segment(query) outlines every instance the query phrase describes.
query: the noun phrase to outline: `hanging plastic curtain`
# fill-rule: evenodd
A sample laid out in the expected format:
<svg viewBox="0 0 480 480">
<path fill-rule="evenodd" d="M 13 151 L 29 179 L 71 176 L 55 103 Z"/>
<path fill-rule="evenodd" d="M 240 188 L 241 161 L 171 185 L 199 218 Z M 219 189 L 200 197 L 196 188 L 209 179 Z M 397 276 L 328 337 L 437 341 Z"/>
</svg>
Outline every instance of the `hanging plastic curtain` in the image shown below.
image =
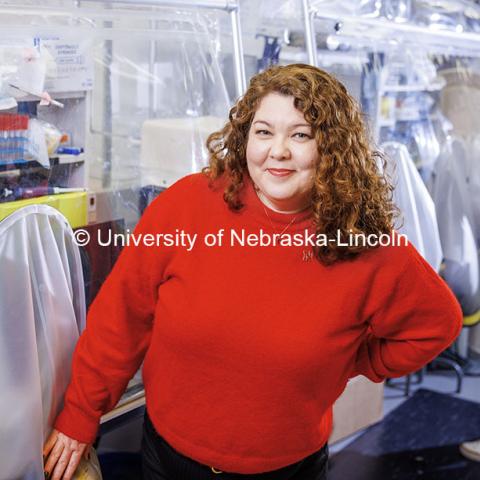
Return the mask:
<svg viewBox="0 0 480 480">
<path fill-rule="evenodd" d="M 112 190 L 114 194 L 109 196 L 108 219 L 125 218 L 127 226 L 132 226 L 139 217 L 139 189 L 149 186 L 153 188 L 167 187 L 183 176 L 200 170 L 208 162 L 205 141 L 208 135 L 222 126 L 226 118 L 230 102 L 218 61 L 219 45 L 219 29 L 216 17 L 196 10 L 186 11 L 173 9 L 122 5 L 111 11 L 103 6 L 103 2 L 95 2 L 95 9 L 90 13 L 97 30 L 93 54 L 95 70 L 89 129 L 89 149 L 91 153 L 90 186 L 93 190 Z"/>
<path fill-rule="evenodd" d="M 2 393 L 0 397 L 0 409 L 3 413 L 0 440 L 0 480 L 20 479 L 37 480 L 44 477 L 43 468 L 42 447 L 61 405 L 70 374 L 70 362 L 74 347 L 85 322 L 85 302 L 82 269 L 78 248 L 74 241 L 73 233 L 66 220 L 58 211 L 48 206 L 34 205 L 18 210 L 0 223 L 0 256 L 2 264 L 0 271 L 0 386 Z"/>
<path fill-rule="evenodd" d="M 477 245 L 480 245 L 480 132 L 478 126 L 478 117 L 480 109 L 480 61 L 459 61 L 456 65 L 441 63 L 440 73 L 446 81 L 446 86 L 442 91 L 440 101 L 441 110 L 452 124 L 452 133 L 464 142 L 467 156 L 465 170 L 467 191 L 472 210 L 472 221 Z"/>
<path fill-rule="evenodd" d="M 480 224 L 480 137 L 478 131 L 478 108 L 480 108 L 480 64 L 477 58 L 443 57 L 435 58 L 439 74 L 445 80 L 445 86 L 440 93 L 438 102 L 440 110 L 447 120 L 443 123 L 445 136 L 440 157 L 435 169 L 434 181 L 431 188 L 433 196 L 443 223 L 442 245 L 445 244 L 445 279 L 457 294 L 466 315 L 474 313 L 480 308 L 479 266 Z M 480 352 L 480 344 L 475 348 Z"/>
<path fill-rule="evenodd" d="M 381 145 L 381 149 L 387 155 L 387 175 L 394 186 L 394 202 L 403 214 L 395 228 L 401 233 L 406 234 L 409 240 L 437 272 L 440 268 L 443 256 L 436 216 L 435 205 L 412 160 L 405 145 L 395 142 L 387 142 Z"/>
<path fill-rule="evenodd" d="M 467 176 L 468 160 L 465 145 L 461 140 L 448 137 L 443 145 L 441 154 L 435 167 L 431 189 L 436 208 L 441 241 L 444 254 L 445 265 L 443 276 L 458 298 L 465 314 L 469 315 L 475 313 L 480 307 L 480 278 L 478 249 L 472 224 L 472 207 L 468 192 Z"/>
</svg>

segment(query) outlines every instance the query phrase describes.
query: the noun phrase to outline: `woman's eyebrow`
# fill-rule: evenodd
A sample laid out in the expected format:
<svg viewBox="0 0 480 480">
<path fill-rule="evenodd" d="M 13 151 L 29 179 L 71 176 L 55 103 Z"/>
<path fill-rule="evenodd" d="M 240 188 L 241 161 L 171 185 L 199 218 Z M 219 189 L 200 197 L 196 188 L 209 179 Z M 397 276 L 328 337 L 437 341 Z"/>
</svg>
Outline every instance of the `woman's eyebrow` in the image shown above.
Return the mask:
<svg viewBox="0 0 480 480">
<path fill-rule="evenodd" d="M 291 126 L 291 128 L 304 127 L 311 128 L 311 125 L 307 123 L 297 123 L 299 124 L 295 124 Z"/>
<path fill-rule="evenodd" d="M 254 124 L 261 123 L 265 124 L 266 125 L 271 128 L 272 126 L 271 124 L 266 121 L 262 120 L 258 120 L 254 122 Z"/>
<path fill-rule="evenodd" d="M 300 123 L 289 126 L 289 128 L 294 129 L 292 128 L 304 127 L 311 128 L 311 125 L 307 123 Z M 252 124 L 262 123 L 266 125 L 271 128 L 272 128 L 272 126 L 269 122 L 262 120 L 257 120 Z"/>
</svg>

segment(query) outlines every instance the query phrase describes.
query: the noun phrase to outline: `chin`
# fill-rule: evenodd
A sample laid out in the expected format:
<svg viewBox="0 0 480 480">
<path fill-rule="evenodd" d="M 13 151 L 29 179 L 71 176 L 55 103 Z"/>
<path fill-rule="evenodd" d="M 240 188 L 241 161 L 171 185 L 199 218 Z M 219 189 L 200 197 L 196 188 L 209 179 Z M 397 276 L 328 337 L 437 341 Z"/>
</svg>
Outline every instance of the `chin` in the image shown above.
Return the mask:
<svg viewBox="0 0 480 480">
<path fill-rule="evenodd" d="M 284 192 L 277 190 L 279 189 L 265 188 L 267 189 L 262 189 L 264 193 L 264 195 L 273 200 L 278 201 L 283 201 L 287 200 L 291 198 L 291 196 L 288 192 Z"/>
<path fill-rule="evenodd" d="M 291 199 L 295 197 L 295 192 L 288 188 L 284 188 L 286 186 L 268 185 L 264 190 L 269 197 L 276 200 L 284 200 Z"/>
</svg>

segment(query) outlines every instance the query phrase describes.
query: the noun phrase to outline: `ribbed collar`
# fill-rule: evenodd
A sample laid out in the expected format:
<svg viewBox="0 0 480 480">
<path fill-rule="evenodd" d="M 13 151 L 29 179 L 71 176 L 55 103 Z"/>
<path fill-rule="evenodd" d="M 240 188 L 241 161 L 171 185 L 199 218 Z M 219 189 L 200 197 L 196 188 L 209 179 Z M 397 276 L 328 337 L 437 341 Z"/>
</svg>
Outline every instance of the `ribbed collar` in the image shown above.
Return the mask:
<svg viewBox="0 0 480 480">
<path fill-rule="evenodd" d="M 307 228 L 311 225 L 311 219 L 312 213 L 310 207 L 298 213 L 280 213 L 275 211 L 264 205 L 256 193 L 254 185 L 249 175 L 244 175 L 244 187 L 241 194 L 241 199 L 245 206 L 244 209 L 245 214 L 254 216 L 257 221 L 270 228 L 278 229 L 279 233 L 288 226 L 288 231 L 294 231 L 303 230 Z"/>
</svg>

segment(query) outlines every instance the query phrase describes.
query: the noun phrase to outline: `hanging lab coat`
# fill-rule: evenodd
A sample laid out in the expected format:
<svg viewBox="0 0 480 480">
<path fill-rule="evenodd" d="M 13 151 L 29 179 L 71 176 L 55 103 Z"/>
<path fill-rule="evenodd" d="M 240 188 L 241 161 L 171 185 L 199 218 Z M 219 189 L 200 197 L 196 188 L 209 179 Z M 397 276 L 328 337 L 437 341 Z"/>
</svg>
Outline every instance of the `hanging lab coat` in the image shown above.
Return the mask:
<svg viewBox="0 0 480 480">
<path fill-rule="evenodd" d="M 402 215 L 395 226 L 398 232 L 407 235 L 409 240 L 432 267 L 435 271 L 439 270 L 443 256 L 434 203 L 424 183 L 413 162 L 405 145 L 397 142 L 386 142 L 381 145 L 381 150 L 387 155 L 387 168 L 385 173 L 394 185 L 393 200 L 400 210 Z"/>
<path fill-rule="evenodd" d="M 81 263 L 79 251 L 73 239 L 73 233 L 65 218 L 55 209 L 42 205 L 32 205 L 16 211 L 0 223 L 0 384 L 1 388 L 0 403 L 1 420 L 0 433 L 0 480 L 36 480 L 44 478 L 42 452 L 43 444 L 58 413 L 69 378 L 72 353 L 80 332 L 85 326 L 85 301 Z"/>
<path fill-rule="evenodd" d="M 467 155 L 467 172 L 468 192 L 469 202 L 471 207 L 472 219 L 472 227 L 474 231 L 477 246 L 480 246 L 480 134 L 476 133 L 468 137 L 466 141 L 465 140 Z"/>
<path fill-rule="evenodd" d="M 446 79 L 447 85 L 442 89 L 440 98 L 441 110 L 451 123 L 456 138 L 464 142 L 467 160 L 464 167 L 467 181 L 466 185 L 469 195 L 472 213 L 471 223 L 476 239 L 477 245 L 480 245 L 480 138 L 478 124 L 480 105 L 480 73 L 470 68 L 459 67 L 439 71 L 439 75 Z"/>
<path fill-rule="evenodd" d="M 448 137 L 445 142 L 433 173 L 433 180 L 431 186 L 432 197 L 435 203 L 440 234 L 445 262 L 444 278 L 458 298 L 465 315 L 469 315 L 480 309 L 479 266 L 479 259 L 477 246 L 475 238 L 472 207 L 468 187 L 468 159 L 464 143 L 459 139 Z"/>
</svg>

